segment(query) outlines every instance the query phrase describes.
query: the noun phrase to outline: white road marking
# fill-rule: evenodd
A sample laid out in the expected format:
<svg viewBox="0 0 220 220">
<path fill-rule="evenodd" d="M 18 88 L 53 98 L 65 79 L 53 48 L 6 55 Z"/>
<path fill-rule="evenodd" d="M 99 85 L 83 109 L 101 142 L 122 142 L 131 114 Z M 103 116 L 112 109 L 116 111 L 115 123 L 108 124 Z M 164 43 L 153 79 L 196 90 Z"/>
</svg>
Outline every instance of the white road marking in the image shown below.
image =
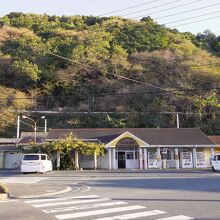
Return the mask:
<svg viewBox="0 0 220 220">
<path fill-rule="evenodd" d="M 49 179 L 49 177 L 9 177 L 11 178 L 7 178 L 1 179 L 2 184 L 3 183 L 15 183 L 30 184 L 37 183 L 43 180 Z"/>
<path fill-rule="evenodd" d="M 138 205 L 135 205 L 133 206 L 119 207 L 115 208 L 99 210 L 85 212 L 73 213 L 61 215 L 56 215 L 55 217 L 59 219 L 65 219 L 76 218 L 89 216 L 105 214 L 117 212 L 130 211 L 139 209 L 143 209 L 146 207 Z"/>
<path fill-rule="evenodd" d="M 79 206 L 67 207 L 52 209 L 41 210 L 44 212 L 48 214 L 51 213 L 63 212 L 70 211 L 78 210 L 91 209 L 110 206 L 119 205 L 124 205 L 128 203 L 120 201 L 118 202 L 114 202 L 104 203 L 94 204 Z"/>
<path fill-rule="evenodd" d="M 148 211 L 135 213 L 128 214 L 115 216 L 102 218 L 96 219 L 97 220 L 122 220 L 133 219 L 143 217 L 158 215 L 168 213 L 160 210 L 150 210 L 152 211 Z"/>
<path fill-rule="evenodd" d="M 84 193 L 87 192 L 92 189 L 91 188 L 91 187 L 85 185 L 83 186 L 87 188 L 86 189 L 81 191 Z"/>
<path fill-rule="evenodd" d="M 86 203 L 97 202 L 109 200 L 108 198 L 103 198 L 101 199 L 94 199 L 82 200 L 78 200 L 70 201 L 62 202 L 50 203 L 42 204 L 32 205 L 32 206 L 37 208 L 42 207 L 52 206 L 67 205 L 75 204 Z"/>
<path fill-rule="evenodd" d="M 20 201 L 16 199 L 12 199 L 14 200 L 4 200 L 0 201 L 0 203 L 7 203 Z"/>
<path fill-rule="evenodd" d="M 165 218 L 155 219 L 158 220 L 189 220 L 194 219 L 194 218 L 182 215 L 178 215 L 178 216 L 167 217 Z"/>
<path fill-rule="evenodd" d="M 82 196 L 66 197 L 59 198 L 45 199 L 37 199 L 25 201 L 25 203 L 34 203 L 45 202 L 56 201 L 60 201 L 72 199 L 81 199 L 94 198 L 98 198 L 98 196 L 96 195 L 90 195 L 86 196 Z"/>
<path fill-rule="evenodd" d="M 48 196 L 50 196 L 66 193 L 72 191 L 72 188 L 68 186 L 65 186 L 65 188 L 61 190 L 50 193 L 46 193 L 38 195 L 33 195 L 25 196 L 17 197 L 21 199 L 36 198 Z"/>
</svg>

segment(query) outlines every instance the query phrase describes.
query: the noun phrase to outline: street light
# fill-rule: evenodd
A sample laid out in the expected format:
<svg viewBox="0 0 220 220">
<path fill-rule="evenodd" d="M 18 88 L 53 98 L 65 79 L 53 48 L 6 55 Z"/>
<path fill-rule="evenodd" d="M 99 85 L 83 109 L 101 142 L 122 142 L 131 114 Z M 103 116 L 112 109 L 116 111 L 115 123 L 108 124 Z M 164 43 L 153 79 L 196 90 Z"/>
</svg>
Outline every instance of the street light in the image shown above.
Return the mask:
<svg viewBox="0 0 220 220">
<path fill-rule="evenodd" d="M 36 138 L 37 126 L 37 122 L 41 119 L 45 119 L 45 116 L 42 116 L 36 120 L 33 119 L 27 116 L 23 115 L 22 118 L 31 120 L 34 124 L 34 142 L 36 145 Z"/>
</svg>

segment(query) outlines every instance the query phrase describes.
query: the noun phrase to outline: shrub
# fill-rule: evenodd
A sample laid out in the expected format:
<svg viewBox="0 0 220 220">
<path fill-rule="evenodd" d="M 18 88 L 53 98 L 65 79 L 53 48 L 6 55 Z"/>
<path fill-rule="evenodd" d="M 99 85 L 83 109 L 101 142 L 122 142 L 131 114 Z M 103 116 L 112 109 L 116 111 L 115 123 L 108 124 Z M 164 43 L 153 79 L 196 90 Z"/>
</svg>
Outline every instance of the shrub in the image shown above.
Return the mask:
<svg viewBox="0 0 220 220">
<path fill-rule="evenodd" d="M 5 186 L 1 184 L 0 185 L 0 193 L 8 193 L 8 188 Z"/>
</svg>

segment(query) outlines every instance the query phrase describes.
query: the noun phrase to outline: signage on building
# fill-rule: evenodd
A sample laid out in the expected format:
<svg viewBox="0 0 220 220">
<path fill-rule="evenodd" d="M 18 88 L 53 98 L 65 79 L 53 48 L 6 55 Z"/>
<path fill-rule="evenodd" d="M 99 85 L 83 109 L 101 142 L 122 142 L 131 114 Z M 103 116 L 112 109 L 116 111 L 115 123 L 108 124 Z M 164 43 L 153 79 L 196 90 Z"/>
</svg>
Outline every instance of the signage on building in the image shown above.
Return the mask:
<svg viewBox="0 0 220 220">
<path fill-rule="evenodd" d="M 149 152 L 148 153 L 148 167 L 151 168 L 160 168 L 160 162 L 159 162 L 157 157 L 157 153 Z"/>
<path fill-rule="evenodd" d="M 181 160 L 182 168 L 193 168 L 192 156 L 192 152 L 181 152 Z"/>
<path fill-rule="evenodd" d="M 196 152 L 196 167 L 199 168 L 207 168 L 207 165 L 205 159 L 205 153 L 203 152 Z"/>
</svg>

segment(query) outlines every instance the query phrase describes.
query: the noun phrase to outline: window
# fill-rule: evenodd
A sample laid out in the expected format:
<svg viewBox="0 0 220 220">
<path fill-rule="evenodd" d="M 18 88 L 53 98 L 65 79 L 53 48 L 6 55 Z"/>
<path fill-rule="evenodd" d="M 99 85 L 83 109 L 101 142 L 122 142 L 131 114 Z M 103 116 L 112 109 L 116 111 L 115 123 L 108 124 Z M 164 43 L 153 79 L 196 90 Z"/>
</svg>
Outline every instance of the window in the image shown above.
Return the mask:
<svg viewBox="0 0 220 220">
<path fill-rule="evenodd" d="M 41 155 L 41 160 L 46 160 L 46 155 Z"/>
<path fill-rule="evenodd" d="M 220 161 L 220 155 L 216 155 L 214 158 L 214 161 Z"/>
<path fill-rule="evenodd" d="M 126 155 L 126 159 L 134 159 L 134 155 L 133 152 L 127 152 Z"/>
<path fill-rule="evenodd" d="M 23 159 L 24 160 L 39 160 L 39 155 L 25 155 Z"/>
</svg>

